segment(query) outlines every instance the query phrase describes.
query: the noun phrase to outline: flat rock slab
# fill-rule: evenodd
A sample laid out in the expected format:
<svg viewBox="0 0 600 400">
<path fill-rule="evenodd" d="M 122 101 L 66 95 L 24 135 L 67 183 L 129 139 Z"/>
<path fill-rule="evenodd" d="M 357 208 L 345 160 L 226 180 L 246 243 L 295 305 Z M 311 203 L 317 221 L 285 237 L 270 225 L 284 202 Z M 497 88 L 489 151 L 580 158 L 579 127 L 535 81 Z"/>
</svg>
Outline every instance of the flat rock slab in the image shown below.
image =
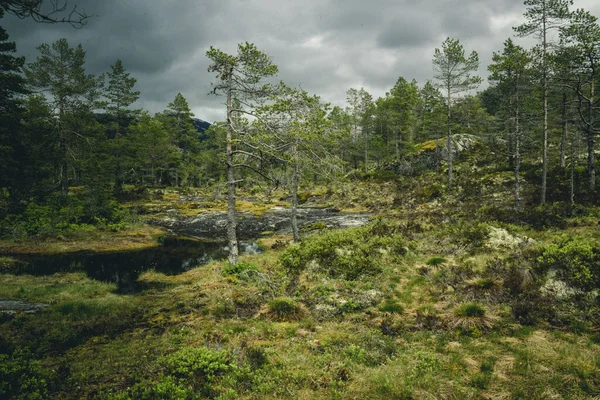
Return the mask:
<svg viewBox="0 0 600 400">
<path fill-rule="evenodd" d="M 49 306 L 48 304 L 38 303 L 31 303 L 20 301 L 5 299 L 0 297 L 0 313 L 4 313 L 13 314 L 18 312 L 33 313 L 37 312 Z"/>
<path fill-rule="evenodd" d="M 196 216 L 172 215 L 163 219 L 150 220 L 148 223 L 165 227 L 178 234 L 200 239 L 221 240 L 226 240 L 227 214 L 223 212 L 214 212 L 207 214 L 200 214 Z M 291 233 L 291 210 L 286 208 L 276 208 L 260 216 L 244 213 L 237 213 L 237 229 L 238 237 L 243 240 L 249 240 L 259 238 L 263 232 L 282 233 Z M 298 225 L 301 229 L 317 222 L 322 222 L 326 228 L 343 228 L 367 224 L 372 213 L 348 213 L 330 209 L 299 208 L 297 215 Z"/>
</svg>

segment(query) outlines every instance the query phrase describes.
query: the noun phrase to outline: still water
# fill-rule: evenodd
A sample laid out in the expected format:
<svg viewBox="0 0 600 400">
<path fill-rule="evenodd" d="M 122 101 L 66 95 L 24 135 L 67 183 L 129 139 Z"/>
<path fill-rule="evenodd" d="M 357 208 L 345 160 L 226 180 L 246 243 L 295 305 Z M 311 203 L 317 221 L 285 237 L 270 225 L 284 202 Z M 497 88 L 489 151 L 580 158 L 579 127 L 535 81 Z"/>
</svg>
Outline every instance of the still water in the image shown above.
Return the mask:
<svg viewBox="0 0 600 400">
<path fill-rule="evenodd" d="M 145 271 L 152 270 L 169 275 L 174 275 L 182 273 L 194 267 L 202 265 L 214 260 L 227 259 L 228 251 L 227 245 L 223 243 L 213 243 L 168 239 L 161 246 L 141 250 L 105 253 L 83 252 L 45 255 L 10 255 L 23 263 L 6 271 L 15 274 L 48 275 L 63 272 L 84 272 L 92 279 L 116 284 L 119 291 L 136 291 L 136 281 L 140 274 Z M 254 242 L 240 242 L 240 253 L 245 254 L 256 254 L 263 250 Z"/>
</svg>

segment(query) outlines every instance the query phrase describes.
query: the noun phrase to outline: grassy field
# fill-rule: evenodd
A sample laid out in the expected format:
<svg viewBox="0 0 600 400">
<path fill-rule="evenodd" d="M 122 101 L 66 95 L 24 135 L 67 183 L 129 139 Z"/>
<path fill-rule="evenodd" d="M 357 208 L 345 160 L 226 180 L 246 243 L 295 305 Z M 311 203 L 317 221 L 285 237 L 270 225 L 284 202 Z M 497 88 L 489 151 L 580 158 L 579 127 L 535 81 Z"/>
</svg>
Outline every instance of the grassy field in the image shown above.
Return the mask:
<svg viewBox="0 0 600 400">
<path fill-rule="evenodd" d="M 598 304 L 593 295 L 577 291 L 565 295 L 553 290 L 545 273 L 537 267 L 546 247 L 563 235 L 595 241 L 600 239 L 593 218 L 567 219 L 567 227 L 539 229 L 499 222 L 479 222 L 430 202 L 415 208 L 401 207 L 374 220 L 368 227 L 310 234 L 301 245 L 284 245 L 290 238 L 280 237 L 265 244 L 274 246 L 261 255 L 243 256 L 240 266 L 232 267 L 217 261 L 174 277 L 148 271 L 140 276 L 141 291 L 128 295 L 116 294 L 114 285 L 95 281 L 80 273 L 58 274 L 44 277 L 1 275 L 0 297 L 51 304 L 49 308 L 37 314 L 0 315 L 1 398 L 185 399 L 190 398 L 247 399 L 588 399 L 600 396 L 600 336 L 598 332 Z"/>
</svg>

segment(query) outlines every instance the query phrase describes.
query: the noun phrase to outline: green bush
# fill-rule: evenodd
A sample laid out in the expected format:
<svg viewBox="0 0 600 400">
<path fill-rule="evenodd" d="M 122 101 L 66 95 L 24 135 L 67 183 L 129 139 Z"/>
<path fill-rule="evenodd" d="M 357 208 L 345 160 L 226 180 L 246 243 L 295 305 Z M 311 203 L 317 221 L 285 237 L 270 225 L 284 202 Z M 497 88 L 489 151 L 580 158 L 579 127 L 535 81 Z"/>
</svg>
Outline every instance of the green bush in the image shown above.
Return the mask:
<svg viewBox="0 0 600 400">
<path fill-rule="evenodd" d="M 10 356 L 0 353 L 0 398 L 30 400 L 47 399 L 51 399 L 49 386 L 53 379 L 52 373 L 42 368 L 39 361 L 32 359 L 30 354 L 24 351 L 19 351 Z"/>
<path fill-rule="evenodd" d="M 227 351 L 220 351 L 202 347 L 185 347 L 169 355 L 160 358 L 159 362 L 164 365 L 167 372 L 180 380 L 178 385 L 171 390 L 181 390 L 186 388 L 182 384 L 189 384 L 195 389 L 200 391 L 205 395 L 213 398 L 217 391 L 216 384 L 219 379 L 229 374 L 235 374 L 238 368 L 231 356 Z"/>
<path fill-rule="evenodd" d="M 137 384 L 128 390 L 109 397 L 112 400 L 158 400 L 167 399 L 180 400 L 198 398 L 194 394 L 194 392 L 191 387 L 185 385 L 171 376 L 165 376 L 167 377 L 162 377 L 157 381 L 145 381 Z"/>
<path fill-rule="evenodd" d="M 542 253 L 538 258 L 538 268 L 543 271 L 555 270 L 559 279 L 564 281 L 574 287 L 582 290 L 589 291 L 600 288 L 600 246 L 594 241 L 584 238 L 571 238 L 560 243 L 555 243 L 547 246 L 542 249 Z"/>
<path fill-rule="evenodd" d="M 240 262 L 235 265 L 228 264 L 223 267 L 223 275 L 238 276 L 245 274 L 247 274 L 258 271 L 257 266 L 251 263 Z"/>
<path fill-rule="evenodd" d="M 14 239 L 26 236 L 49 236 L 61 233 L 65 234 L 93 232 L 98 228 L 114 231 L 123 229 L 122 221 L 130 211 L 120 209 L 117 202 L 109 198 L 96 199 L 92 202 L 85 192 L 76 192 L 66 197 L 58 195 L 52 196 L 43 203 L 29 202 L 20 215 L 9 215 L 5 217 L 0 225 L 0 237 L 12 238 Z"/>
<path fill-rule="evenodd" d="M 564 203 L 552 203 L 522 210 L 515 210 L 512 208 L 504 208 L 496 206 L 485 206 L 478 209 L 477 214 L 480 219 L 493 220 L 506 223 L 517 224 L 525 224 L 537 229 L 552 227 L 556 227 L 563 228 L 567 226 L 566 218 L 573 212 L 569 204 L 568 208 Z"/>
<path fill-rule="evenodd" d="M 390 254 L 394 256 L 405 255 L 407 251 L 405 242 L 399 235 L 395 234 L 395 227 L 379 221 L 364 227 L 330 231 L 305 238 L 302 243 L 288 247 L 280 257 L 280 261 L 289 274 L 297 276 L 314 261 L 316 270 L 334 278 L 353 280 L 365 275 L 374 275 L 380 273 L 382 269 L 380 261 L 383 254 Z"/>
</svg>

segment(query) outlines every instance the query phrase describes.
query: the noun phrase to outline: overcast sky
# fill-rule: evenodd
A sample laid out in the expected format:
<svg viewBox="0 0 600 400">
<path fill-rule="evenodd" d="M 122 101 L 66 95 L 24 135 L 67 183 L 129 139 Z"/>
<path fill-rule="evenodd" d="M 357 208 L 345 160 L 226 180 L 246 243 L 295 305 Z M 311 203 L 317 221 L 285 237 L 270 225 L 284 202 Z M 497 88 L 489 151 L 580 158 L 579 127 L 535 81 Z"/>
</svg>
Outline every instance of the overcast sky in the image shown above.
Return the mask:
<svg viewBox="0 0 600 400">
<path fill-rule="evenodd" d="M 65 37 L 72 46 L 81 43 L 87 53 L 87 71 L 96 74 L 106 72 L 117 59 L 121 59 L 125 68 L 138 80 L 136 88 L 142 93 L 137 105 L 153 112 L 162 111 L 179 91 L 185 96 L 197 117 L 211 122 L 224 119 L 223 99 L 208 95 L 212 75 L 207 71 L 208 63 L 205 52 L 211 45 L 229 53 L 235 53 L 238 44 L 247 40 L 272 57 L 280 70 L 278 78 L 290 85 L 297 85 L 335 105 L 344 106 L 346 89 L 363 87 L 376 98 L 385 94 L 400 76 L 409 80 L 414 78 L 421 84 L 433 76 L 431 59 L 434 51 L 449 36 L 460 40 L 468 52 L 477 51 L 481 60 L 480 76 L 487 77 L 487 67 L 494 52 L 501 51 L 505 40 L 513 35 L 512 27 L 521 23 L 524 6 L 520 0 L 181 0 L 68 0 L 93 16 L 83 28 L 75 29 L 65 24 L 46 25 L 6 15 L 0 22 L 17 44 L 18 52 L 31 63 L 37 56 L 36 46 Z M 574 8 L 583 8 L 600 17 L 600 2 L 596 0 L 575 0 Z"/>
</svg>

